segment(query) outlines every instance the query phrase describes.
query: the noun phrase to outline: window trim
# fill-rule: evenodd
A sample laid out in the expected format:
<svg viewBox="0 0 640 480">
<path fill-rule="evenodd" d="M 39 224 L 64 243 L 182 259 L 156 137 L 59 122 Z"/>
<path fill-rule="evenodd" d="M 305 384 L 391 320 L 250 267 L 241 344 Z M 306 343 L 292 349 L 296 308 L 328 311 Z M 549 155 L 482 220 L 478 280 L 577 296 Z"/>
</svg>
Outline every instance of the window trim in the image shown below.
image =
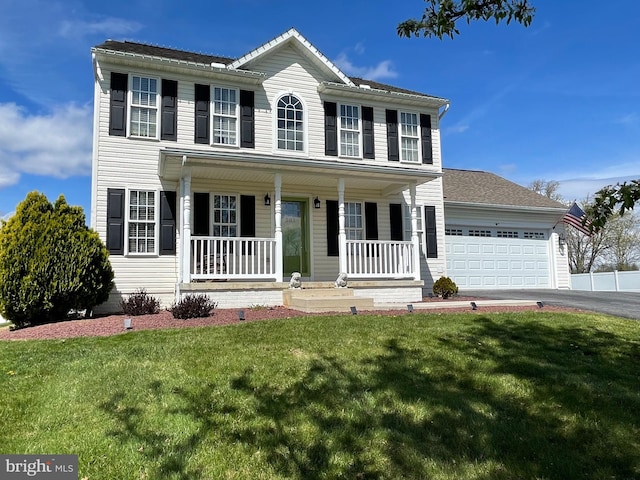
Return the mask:
<svg viewBox="0 0 640 480">
<path fill-rule="evenodd" d="M 240 121 L 240 88 L 222 84 L 210 84 L 210 121 L 209 130 L 210 139 L 209 143 L 211 146 L 233 148 L 240 148 L 241 139 L 240 138 Z M 215 116 L 226 118 L 235 118 L 235 144 L 215 143 Z M 233 116 L 229 115 L 215 114 L 215 89 L 217 88 L 235 91 L 236 96 L 235 109 L 235 113 Z"/>
<path fill-rule="evenodd" d="M 209 200 L 210 204 L 210 235 L 208 236 L 219 238 L 236 238 L 240 237 L 240 227 L 241 223 L 240 216 L 240 199 L 241 195 L 239 193 L 219 192 L 215 192 L 209 192 L 210 196 Z M 235 197 L 235 206 L 236 220 L 235 225 L 236 235 L 232 236 L 214 235 L 215 225 L 215 196 L 220 196 Z M 230 225 L 230 222 L 224 225 Z"/>
<path fill-rule="evenodd" d="M 273 135 L 273 153 L 281 155 L 296 156 L 303 155 L 308 156 L 309 148 L 308 136 L 309 134 L 308 107 L 302 96 L 295 92 L 291 91 L 284 91 L 279 93 L 275 96 L 273 112 L 273 125 L 272 129 Z M 303 150 L 294 150 L 280 149 L 278 146 L 278 103 L 284 97 L 289 95 L 298 99 L 302 105 L 303 113 L 302 117 L 303 127 Z"/>
<path fill-rule="evenodd" d="M 420 112 L 408 110 L 398 110 L 398 118 L 397 122 L 398 128 L 398 145 L 399 161 L 402 163 L 412 164 L 410 165 L 422 164 L 421 133 Z M 416 144 L 417 160 L 408 160 L 404 157 L 402 143 L 403 138 L 408 138 L 415 139 Z M 402 119 L 403 115 L 414 115 L 416 118 L 416 136 L 408 136 L 403 134 L 403 124 Z"/>
<path fill-rule="evenodd" d="M 125 215 L 124 238 L 124 256 L 133 257 L 148 257 L 159 256 L 159 248 L 160 208 L 160 191 L 157 189 L 144 189 L 127 187 L 125 190 Z M 154 193 L 154 217 L 153 221 L 154 225 L 154 252 L 131 252 L 129 247 L 130 237 L 129 235 L 130 223 L 151 223 L 148 221 L 142 222 L 132 221 L 130 217 L 131 199 L 131 192 L 139 192 Z"/>
<path fill-rule="evenodd" d="M 126 126 L 127 138 L 147 140 L 160 140 L 161 122 L 162 83 L 162 78 L 151 75 L 138 73 L 128 73 L 128 80 L 127 103 L 127 124 Z M 155 136 L 149 136 L 133 135 L 131 126 L 132 118 L 132 108 L 140 108 L 152 110 L 155 109 L 156 115 L 156 121 L 155 125 L 156 129 Z M 155 107 L 146 106 L 133 103 L 133 87 L 134 77 L 142 78 L 156 81 L 156 103 Z"/>
<path fill-rule="evenodd" d="M 338 151 L 338 156 L 343 158 L 354 159 L 363 159 L 363 129 L 362 106 L 361 104 L 351 103 L 338 103 L 337 108 L 337 129 Z M 342 152 L 343 143 L 342 140 L 342 131 L 351 132 L 357 132 L 358 144 L 358 150 L 357 155 L 347 155 Z M 358 109 L 358 130 L 342 128 L 342 107 L 354 107 Z"/>
</svg>

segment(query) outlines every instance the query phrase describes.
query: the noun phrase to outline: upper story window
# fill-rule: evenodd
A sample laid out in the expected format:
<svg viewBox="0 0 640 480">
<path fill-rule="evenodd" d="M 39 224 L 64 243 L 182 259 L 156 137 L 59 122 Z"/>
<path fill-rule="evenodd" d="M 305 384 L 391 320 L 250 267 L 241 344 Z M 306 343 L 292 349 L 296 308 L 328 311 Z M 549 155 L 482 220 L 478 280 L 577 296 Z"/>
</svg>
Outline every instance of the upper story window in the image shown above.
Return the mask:
<svg viewBox="0 0 640 480">
<path fill-rule="evenodd" d="M 238 126 L 238 90 L 220 87 L 213 87 L 213 117 L 212 121 L 213 127 L 213 143 L 221 145 L 237 145 L 238 134 L 237 130 Z"/>
<path fill-rule="evenodd" d="M 361 125 L 360 118 L 360 107 L 352 105 L 340 105 L 340 122 L 339 126 L 340 130 L 340 156 L 361 157 L 360 146 Z"/>
<path fill-rule="evenodd" d="M 344 206 L 345 208 L 345 228 L 346 238 L 349 240 L 360 240 L 364 239 L 363 217 L 362 210 L 362 204 L 353 202 L 345 202 Z"/>
<path fill-rule="evenodd" d="M 414 113 L 400 112 L 400 142 L 401 146 L 400 151 L 402 161 L 413 162 L 415 163 L 420 162 L 419 151 L 420 139 L 419 130 L 418 115 Z"/>
<path fill-rule="evenodd" d="M 136 137 L 157 138 L 158 134 L 158 79 L 133 75 L 131 77 L 131 97 L 130 120 L 130 135 Z"/>
<path fill-rule="evenodd" d="M 296 151 L 304 151 L 304 115 L 303 106 L 300 100 L 296 97 L 290 94 L 284 96 L 278 100 L 277 107 L 277 148 L 281 150 Z"/>
<path fill-rule="evenodd" d="M 156 254 L 156 226 L 157 218 L 156 214 L 157 210 L 156 205 L 156 192 L 152 191 L 147 191 L 131 190 L 129 193 L 129 204 L 127 228 L 128 249 L 128 253 L 137 254 Z"/>
</svg>

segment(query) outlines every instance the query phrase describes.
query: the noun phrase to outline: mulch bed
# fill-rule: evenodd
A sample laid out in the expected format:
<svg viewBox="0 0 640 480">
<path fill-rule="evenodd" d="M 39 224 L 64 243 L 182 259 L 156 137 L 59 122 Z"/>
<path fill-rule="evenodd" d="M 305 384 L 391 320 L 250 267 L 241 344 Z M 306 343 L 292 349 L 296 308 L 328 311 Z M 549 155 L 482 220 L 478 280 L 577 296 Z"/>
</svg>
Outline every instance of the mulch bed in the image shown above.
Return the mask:
<svg viewBox="0 0 640 480">
<path fill-rule="evenodd" d="M 153 315 L 129 316 L 121 314 L 52 323 L 10 331 L 8 327 L 0 328 L 0 340 L 62 339 L 67 338 L 97 336 L 109 336 L 139 330 L 231 325 L 245 322 L 291 318 L 304 316 L 325 315 L 332 313 L 328 312 L 320 314 L 307 313 L 279 306 L 281 307 L 248 308 L 244 309 L 245 317 L 244 321 L 239 320 L 238 309 L 215 309 L 210 317 L 191 319 L 186 320 L 174 319 L 170 312 L 165 310 Z M 484 314 L 492 312 L 508 312 L 538 310 L 536 306 L 492 306 L 473 311 L 469 307 L 455 308 L 430 309 L 424 312 L 430 314 L 467 312 L 473 314 Z M 359 313 L 390 316 L 408 314 L 407 310 L 368 310 Z M 425 298 L 424 302 L 471 301 L 475 298 L 456 297 L 450 300 L 443 300 L 439 298 Z M 545 306 L 544 311 L 567 311 L 571 309 L 550 306 Z M 124 330 L 124 318 L 132 318 L 132 330 Z"/>
</svg>

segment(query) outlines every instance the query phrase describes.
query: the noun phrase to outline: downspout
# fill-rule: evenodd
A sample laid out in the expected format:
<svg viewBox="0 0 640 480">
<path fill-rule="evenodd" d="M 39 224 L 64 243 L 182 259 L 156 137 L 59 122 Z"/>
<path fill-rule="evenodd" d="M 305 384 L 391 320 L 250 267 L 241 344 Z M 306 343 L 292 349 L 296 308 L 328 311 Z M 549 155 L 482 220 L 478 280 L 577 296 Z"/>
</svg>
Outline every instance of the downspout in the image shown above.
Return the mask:
<svg viewBox="0 0 640 480">
<path fill-rule="evenodd" d="M 444 105 L 444 109 L 439 113 L 439 120 L 443 120 L 442 119 L 448 111 L 450 107 L 450 103 L 448 102 Z"/>
</svg>

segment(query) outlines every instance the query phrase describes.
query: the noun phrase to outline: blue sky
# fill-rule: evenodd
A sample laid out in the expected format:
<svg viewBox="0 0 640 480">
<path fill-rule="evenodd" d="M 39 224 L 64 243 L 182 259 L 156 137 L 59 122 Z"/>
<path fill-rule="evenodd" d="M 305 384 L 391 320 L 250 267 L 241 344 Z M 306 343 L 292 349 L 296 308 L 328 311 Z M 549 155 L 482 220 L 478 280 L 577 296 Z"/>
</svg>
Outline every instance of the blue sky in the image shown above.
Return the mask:
<svg viewBox="0 0 640 480">
<path fill-rule="evenodd" d="M 450 99 L 451 107 L 441 123 L 444 167 L 488 170 L 525 186 L 535 179 L 559 180 L 561 193 L 567 200 L 581 199 L 608 184 L 640 177 L 640 31 L 640 3 L 635 0 L 583 1 L 531 0 L 538 10 L 530 28 L 483 23 L 462 24 L 461 35 L 453 39 L 398 38 L 396 24 L 410 17 L 420 17 L 424 1 L 326 0 L 319 2 L 295 2 L 280 0 L 137 0 L 98 2 L 91 0 L 3 0 L 0 21 L 0 217 L 12 211 L 30 190 L 42 191 L 52 201 L 62 193 L 69 203 L 82 206 L 88 216 L 90 203 L 93 81 L 90 48 L 108 39 L 127 40 L 237 58 L 293 26 L 348 75 L 359 76 Z"/>
</svg>

